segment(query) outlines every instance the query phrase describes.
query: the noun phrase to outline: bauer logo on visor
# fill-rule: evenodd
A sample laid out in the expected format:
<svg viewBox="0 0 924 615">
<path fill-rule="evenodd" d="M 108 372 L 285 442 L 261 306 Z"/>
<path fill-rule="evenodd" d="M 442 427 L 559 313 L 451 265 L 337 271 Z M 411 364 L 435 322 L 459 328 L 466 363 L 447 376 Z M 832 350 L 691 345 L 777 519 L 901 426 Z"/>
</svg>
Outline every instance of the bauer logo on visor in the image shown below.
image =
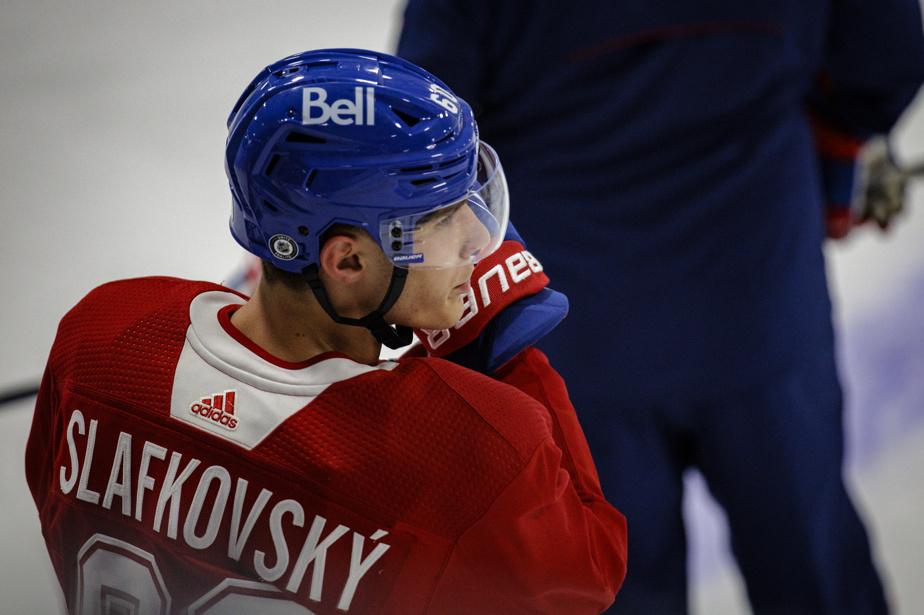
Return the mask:
<svg viewBox="0 0 924 615">
<path fill-rule="evenodd" d="M 349 125 L 368 126 L 373 126 L 375 122 L 375 93 L 373 87 L 354 87 L 354 99 L 338 99 L 328 104 L 327 99 L 328 94 L 326 89 L 322 87 L 305 87 L 302 91 L 302 125 L 320 125 L 332 121 L 335 125 L 345 126 Z"/>
<path fill-rule="evenodd" d="M 399 254 L 394 256 L 393 260 L 395 264 L 416 264 L 424 262 L 424 255 L 421 253 L 413 253 L 415 254 L 403 255 Z"/>
</svg>

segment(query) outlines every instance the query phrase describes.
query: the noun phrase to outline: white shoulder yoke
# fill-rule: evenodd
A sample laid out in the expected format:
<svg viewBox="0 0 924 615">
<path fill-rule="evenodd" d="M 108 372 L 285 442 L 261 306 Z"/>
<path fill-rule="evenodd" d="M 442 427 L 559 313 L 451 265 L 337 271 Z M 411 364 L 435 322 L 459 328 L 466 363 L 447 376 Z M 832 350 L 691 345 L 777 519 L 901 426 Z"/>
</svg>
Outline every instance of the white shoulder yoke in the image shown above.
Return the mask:
<svg viewBox="0 0 924 615">
<path fill-rule="evenodd" d="M 330 385 L 377 370 L 389 371 L 398 366 L 396 362 L 384 362 L 376 366 L 361 364 L 344 357 L 326 358 L 301 369 L 287 369 L 269 362 L 242 345 L 223 329 L 217 313 L 229 304 L 243 304 L 243 300 L 235 294 L 221 291 L 210 291 L 198 295 L 190 304 L 190 324 L 175 372 L 171 400 L 171 417 L 234 443 L 248 450 L 252 449 L 288 418 L 307 406 Z"/>
</svg>

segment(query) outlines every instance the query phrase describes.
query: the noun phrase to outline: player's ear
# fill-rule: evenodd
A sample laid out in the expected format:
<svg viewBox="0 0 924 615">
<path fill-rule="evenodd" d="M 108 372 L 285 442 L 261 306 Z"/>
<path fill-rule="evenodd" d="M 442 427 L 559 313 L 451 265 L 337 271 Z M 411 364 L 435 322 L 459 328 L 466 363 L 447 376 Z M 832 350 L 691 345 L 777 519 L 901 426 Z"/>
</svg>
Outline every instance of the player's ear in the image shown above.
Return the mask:
<svg viewBox="0 0 924 615">
<path fill-rule="evenodd" d="M 365 265 L 361 247 L 357 237 L 346 234 L 336 234 L 327 239 L 322 248 L 319 257 L 319 264 L 322 271 L 331 279 L 346 284 L 355 283 L 361 276 Z"/>
</svg>

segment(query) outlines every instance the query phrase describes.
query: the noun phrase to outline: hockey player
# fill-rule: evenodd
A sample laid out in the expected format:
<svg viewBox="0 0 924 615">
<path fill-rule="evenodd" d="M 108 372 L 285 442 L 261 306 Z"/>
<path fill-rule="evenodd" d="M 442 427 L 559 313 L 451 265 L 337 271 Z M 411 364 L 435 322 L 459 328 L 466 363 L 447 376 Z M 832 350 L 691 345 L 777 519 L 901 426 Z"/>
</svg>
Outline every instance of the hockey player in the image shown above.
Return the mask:
<svg viewBox="0 0 924 615">
<path fill-rule="evenodd" d="M 512 195 L 522 216 L 518 225 L 575 306 L 567 322 L 539 343 L 563 373 L 586 430 L 606 495 L 619 503 L 632 529 L 629 572 L 612 613 L 674 615 L 688 612 L 687 559 L 682 503 L 685 471 L 698 467 L 728 518 L 731 544 L 755 614 L 882 614 L 888 608 L 866 532 L 841 478 L 844 455 L 843 412 L 822 246 L 825 234 L 844 235 L 857 221 L 872 217 L 883 227 L 900 205 L 901 173 L 868 184 L 863 212 L 850 212 L 854 157 L 870 136 L 888 132 L 924 81 L 924 41 L 919 0 L 848 1 L 792 0 L 673 2 L 586 0 L 409 0 L 397 54 L 437 73 L 475 107 L 482 134 L 502 155 Z"/>
<path fill-rule="evenodd" d="M 230 114 L 226 161 L 233 201 L 231 232 L 239 243 L 264 261 L 262 281 L 251 299 L 218 285 L 167 278 L 124 280 L 96 288 L 61 321 L 41 387 L 26 455 L 27 475 L 51 558 L 71 612 L 203 613 L 597 613 L 611 603 L 625 573 L 626 531 L 623 516 L 604 500 L 583 435 L 560 378 L 531 343 L 561 319 L 561 296 L 551 292 L 540 264 L 515 240 L 507 240 L 508 200 L 503 170 L 491 147 L 480 141 L 470 107 L 436 78 L 412 64 L 384 54 L 355 50 L 323 50 L 294 55 L 265 68 L 248 86 Z M 395 348 L 408 342 L 416 327 L 434 355 L 452 353 L 489 372 L 484 375 L 438 357 L 418 356 L 387 363 L 378 360 L 381 343 Z"/>
</svg>

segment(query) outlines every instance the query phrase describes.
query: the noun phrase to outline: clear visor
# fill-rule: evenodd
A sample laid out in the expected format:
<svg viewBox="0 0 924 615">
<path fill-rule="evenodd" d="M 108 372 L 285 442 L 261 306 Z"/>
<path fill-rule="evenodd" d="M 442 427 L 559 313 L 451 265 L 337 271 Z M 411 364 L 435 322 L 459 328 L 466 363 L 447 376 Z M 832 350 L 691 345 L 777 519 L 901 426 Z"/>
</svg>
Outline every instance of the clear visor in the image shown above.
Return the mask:
<svg viewBox="0 0 924 615">
<path fill-rule="evenodd" d="M 395 266 L 407 268 L 415 267 L 430 268 L 452 268 L 476 263 L 495 251 L 503 241 L 509 217 L 509 200 L 506 180 L 496 152 L 485 143 L 480 143 L 475 183 L 469 193 L 458 201 L 426 211 L 385 220 L 380 224 L 380 238 L 385 253 Z"/>
</svg>

